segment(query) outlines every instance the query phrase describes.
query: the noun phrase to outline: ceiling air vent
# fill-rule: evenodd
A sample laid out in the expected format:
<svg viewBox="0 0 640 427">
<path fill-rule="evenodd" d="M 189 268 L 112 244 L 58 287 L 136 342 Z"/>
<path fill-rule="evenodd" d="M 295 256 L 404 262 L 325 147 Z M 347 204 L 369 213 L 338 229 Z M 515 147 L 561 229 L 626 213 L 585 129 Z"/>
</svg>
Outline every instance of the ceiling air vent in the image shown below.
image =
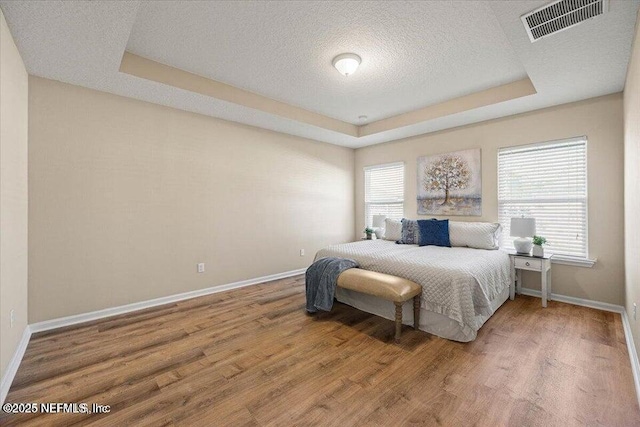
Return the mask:
<svg viewBox="0 0 640 427">
<path fill-rule="evenodd" d="M 608 4 L 608 0 L 559 0 L 544 6 L 522 16 L 521 18 L 531 41 L 534 42 L 542 38 L 546 37 L 574 26 L 584 21 L 595 17 L 601 15 L 607 11 Z"/>
</svg>

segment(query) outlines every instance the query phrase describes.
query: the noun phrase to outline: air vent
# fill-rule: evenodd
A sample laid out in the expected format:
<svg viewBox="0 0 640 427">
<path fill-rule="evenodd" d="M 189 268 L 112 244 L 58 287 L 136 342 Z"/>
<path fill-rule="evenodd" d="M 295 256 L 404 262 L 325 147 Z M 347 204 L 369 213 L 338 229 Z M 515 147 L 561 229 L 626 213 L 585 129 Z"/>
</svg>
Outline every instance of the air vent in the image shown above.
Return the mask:
<svg viewBox="0 0 640 427">
<path fill-rule="evenodd" d="M 531 41 L 534 42 L 538 40 L 577 25 L 582 22 L 600 15 L 606 12 L 608 7 L 608 0 L 559 0 L 544 6 L 522 16 L 521 18 Z"/>
</svg>

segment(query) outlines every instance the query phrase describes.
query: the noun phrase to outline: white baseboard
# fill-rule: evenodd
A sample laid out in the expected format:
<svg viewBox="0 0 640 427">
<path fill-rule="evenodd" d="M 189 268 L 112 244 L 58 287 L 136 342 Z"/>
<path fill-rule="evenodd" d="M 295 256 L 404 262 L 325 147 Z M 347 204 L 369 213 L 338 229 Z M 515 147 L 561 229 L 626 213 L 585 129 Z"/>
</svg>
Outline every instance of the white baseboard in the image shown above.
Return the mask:
<svg viewBox="0 0 640 427">
<path fill-rule="evenodd" d="M 28 345 L 32 333 L 41 332 L 91 321 L 148 308 L 230 290 L 298 275 L 305 272 L 306 268 L 236 282 L 154 299 L 96 311 L 40 322 L 26 326 L 20 341 L 0 383 L 0 405 L 4 402 Z"/>
<path fill-rule="evenodd" d="M 561 295 L 551 293 L 551 299 L 555 301 L 588 307 L 621 314 L 623 327 L 630 360 L 638 404 L 640 405 L 640 363 L 632 334 L 629 319 L 626 310 L 623 306 L 600 302 L 596 301 Z M 521 288 L 521 294 L 537 297 L 541 297 L 541 291 L 527 288 Z"/>
<path fill-rule="evenodd" d="M 625 309 L 622 314 L 622 321 L 631 364 L 632 372 L 634 379 L 635 388 L 638 401 L 640 406 L 640 363 L 636 349 L 631 329 L 629 318 Z"/>
<path fill-rule="evenodd" d="M 110 308 L 40 322 L 30 325 L 31 329 L 31 333 L 41 332 L 82 323 L 122 314 L 153 307 L 189 299 L 201 296 L 217 293 L 270 281 L 276 280 L 293 276 L 304 273 L 307 268 L 299 269 L 232 283 L 168 296 Z"/>
<path fill-rule="evenodd" d="M 180 301 L 206 295 L 217 293 L 261 283 L 289 277 L 304 273 L 306 268 L 295 270 L 232 283 L 140 302 L 82 314 L 40 322 L 26 326 L 21 339 L 2 379 L 0 385 L 0 404 L 3 404 L 25 352 L 32 333 L 45 331 L 99 319 L 143 309 Z M 551 294 L 551 300 L 588 307 L 621 314 L 632 370 L 637 397 L 640 405 L 640 364 L 635 347 L 628 317 L 626 311 L 622 306 L 556 294 Z M 521 288 L 521 294 L 537 297 L 541 297 L 541 291 L 525 288 Z"/>
<path fill-rule="evenodd" d="M 31 330 L 29 325 L 27 325 L 24 330 L 21 338 L 11 360 L 8 365 L 0 383 L 0 405 L 4 403 L 7 395 L 25 352 L 31 336 Z"/>
<path fill-rule="evenodd" d="M 551 300 L 575 305 L 598 309 L 600 310 L 618 313 L 622 314 L 625 310 L 623 306 L 591 300 L 557 294 L 551 293 Z M 523 287 L 520 294 L 542 298 L 541 297 L 542 295 L 541 291 Z"/>
</svg>

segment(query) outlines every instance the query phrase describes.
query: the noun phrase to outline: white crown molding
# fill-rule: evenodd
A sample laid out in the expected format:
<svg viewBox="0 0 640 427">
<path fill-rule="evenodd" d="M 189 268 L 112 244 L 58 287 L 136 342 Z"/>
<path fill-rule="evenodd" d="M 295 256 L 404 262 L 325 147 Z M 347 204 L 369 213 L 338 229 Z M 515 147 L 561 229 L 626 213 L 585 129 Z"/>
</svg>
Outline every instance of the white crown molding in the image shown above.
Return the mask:
<svg viewBox="0 0 640 427">
<path fill-rule="evenodd" d="M 246 280 L 173 295 L 105 309 L 40 322 L 30 325 L 31 329 L 31 333 L 36 333 L 101 319 L 117 315 L 185 300 L 244 287 L 260 283 L 272 281 L 297 275 L 305 272 L 307 268 L 299 269 Z"/>
<path fill-rule="evenodd" d="M 29 325 L 27 325 L 24 330 L 21 338 L 11 360 L 8 365 L 0 383 L 0 405 L 4 403 L 11 385 L 19 367 L 29 342 L 31 335 L 31 330 Z"/>
</svg>

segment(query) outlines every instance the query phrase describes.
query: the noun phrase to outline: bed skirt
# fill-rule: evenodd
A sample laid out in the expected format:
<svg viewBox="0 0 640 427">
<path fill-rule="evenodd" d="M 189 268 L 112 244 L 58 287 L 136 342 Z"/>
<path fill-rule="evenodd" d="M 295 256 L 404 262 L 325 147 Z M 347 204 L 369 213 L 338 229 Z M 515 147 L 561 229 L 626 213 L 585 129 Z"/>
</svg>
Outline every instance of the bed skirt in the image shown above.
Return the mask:
<svg viewBox="0 0 640 427">
<path fill-rule="evenodd" d="M 462 342 L 474 341 L 478 333 L 469 328 L 465 328 L 459 323 L 443 315 L 426 310 L 423 307 L 420 312 L 420 322 L 419 329 L 437 336 L 447 339 Z M 372 296 L 349 290 L 338 288 L 336 291 L 336 299 L 341 302 L 361 310 L 393 321 L 395 317 L 395 307 L 393 303 Z M 509 298 L 509 288 L 507 287 L 499 294 L 494 299 L 491 303 L 491 312 L 493 313 Z M 408 303 L 403 306 L 403 324 L 409 325 L 413 326 L 413 305 Z M 479 329 L 492 314 L 486 314 L 484 315 L 477 315 L 475 319 Z"/>
</svg>

